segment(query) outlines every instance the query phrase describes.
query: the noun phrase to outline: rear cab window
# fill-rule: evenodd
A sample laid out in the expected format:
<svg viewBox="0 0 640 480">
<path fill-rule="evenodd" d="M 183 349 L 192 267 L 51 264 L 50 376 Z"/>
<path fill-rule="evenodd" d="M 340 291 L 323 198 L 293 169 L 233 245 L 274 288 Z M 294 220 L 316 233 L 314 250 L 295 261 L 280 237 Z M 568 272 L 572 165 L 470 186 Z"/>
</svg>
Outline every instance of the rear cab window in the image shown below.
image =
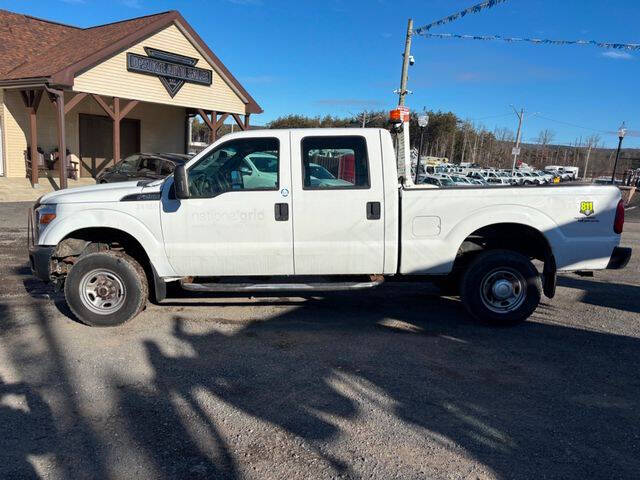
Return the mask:
<svg viewBox="0 0 640 480">
<path fill-rule="evenodd" d="M 318 137 L 306 137 L 301 140 L 303 189 L 308 190 L 354 189 L 370 189 L 369 163 L 366 140 L 363 136 L 320 136 Z"/>
</svg>

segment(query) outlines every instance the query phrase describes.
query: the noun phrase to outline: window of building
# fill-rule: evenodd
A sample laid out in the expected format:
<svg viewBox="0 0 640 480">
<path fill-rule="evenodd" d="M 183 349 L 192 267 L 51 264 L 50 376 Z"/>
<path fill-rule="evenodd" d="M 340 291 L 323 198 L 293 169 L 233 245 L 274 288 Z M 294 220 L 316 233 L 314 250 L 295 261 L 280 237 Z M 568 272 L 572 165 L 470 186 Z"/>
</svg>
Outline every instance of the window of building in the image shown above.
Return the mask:
<svg viewBox="0 0 640 480">
<path fill-rule="evenodd" d="M 356 136 L 339 136 L 335 137 L 307 137 L 302 140 L 302 157 L 303 189 L 338 189 L 353 188 L 368 189 L 370 185 L 369 170 L 366 141 L 364 137 Z"/>
</svg>

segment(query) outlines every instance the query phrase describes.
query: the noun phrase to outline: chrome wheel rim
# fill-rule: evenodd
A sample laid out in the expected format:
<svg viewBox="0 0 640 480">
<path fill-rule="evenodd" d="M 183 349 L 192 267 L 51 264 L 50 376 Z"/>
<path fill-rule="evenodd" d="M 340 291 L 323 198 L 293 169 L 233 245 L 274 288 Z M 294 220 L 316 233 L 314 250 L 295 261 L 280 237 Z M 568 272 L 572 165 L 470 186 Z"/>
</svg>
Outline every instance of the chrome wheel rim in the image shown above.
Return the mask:
<svg viewBox="0 0 640 480">
<path fill-rule="evenodd" d="M 124 303 L 126 295 L 126 290 L 123 282 L 119 275 L 110 270 L 104 269 L 97 269 L 89 272 L 84 275 L 80 282 L 79 289 L 79 295 L 83 305 L 92 312 L 102 315 L 112 314 L 120 309 Z"/>
<path fill-rule="evenodd" d="M 504 314 L 517 310 L 524 302 L 526 298 L 526 281 L 522 274 L 516 270 L 504 267 L 493 270 L 486 274 L 481 283 L 480 295 L 483 303 L 488 309 L 496 313 Z"/>
</svg>

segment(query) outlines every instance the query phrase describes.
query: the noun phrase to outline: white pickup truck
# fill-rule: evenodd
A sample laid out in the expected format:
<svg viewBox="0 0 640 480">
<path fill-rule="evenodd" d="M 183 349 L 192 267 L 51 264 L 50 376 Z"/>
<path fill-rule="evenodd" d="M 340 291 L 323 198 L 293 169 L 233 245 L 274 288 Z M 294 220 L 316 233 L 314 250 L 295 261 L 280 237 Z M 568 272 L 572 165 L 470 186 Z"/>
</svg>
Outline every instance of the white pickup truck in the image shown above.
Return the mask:
<svg viewBox="0 0 640 480">
<path fill-rule="evenodd" d="M 399 179 L 391 133 L 380 129 L 301 129 L 297 130 L 255 130 L 223 136 L 165 180 L 108 184 L 64 190 L 44 195 L 30 211 L 29 256 L 34 275 L 63 289 L 69 307 L 80 320 L 92 326 L 113 326 L 131 319 L 145 307 L 148 297 L 159 302 L 165 299 L 167 282 L 178 282 L 184 290 L 244 293 L 287 291 L 316 292 L 375 287 L 388 280 L 434 281 L 452 294 L 459 294 L 470 314 L 481 320 L 501 324 L 523 321 L 536 309 L 542 294 L 554 296 L 556 272 L 622 268 L 627 264 L 632 250 L 619 247 L 625 213 L 618 188 L 610 186 L 436 188 L 430 185 L 404 186 Z"/>
</svg>

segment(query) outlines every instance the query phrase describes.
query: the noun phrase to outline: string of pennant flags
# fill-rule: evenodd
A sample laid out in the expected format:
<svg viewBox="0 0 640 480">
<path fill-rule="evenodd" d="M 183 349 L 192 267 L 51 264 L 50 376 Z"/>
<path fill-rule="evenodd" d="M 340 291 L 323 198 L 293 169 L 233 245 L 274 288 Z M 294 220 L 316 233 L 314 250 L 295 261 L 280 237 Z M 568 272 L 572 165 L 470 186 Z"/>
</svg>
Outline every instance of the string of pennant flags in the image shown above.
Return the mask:
<svg viewBox="0 0 640 480">
<path fill-rule="evenodd" d="M 640 50 L 640 44 L 600 42 L 592 40 L 560 40 L 532 38 L 510 37 L 506 37 L 499 35 L 470 35 L 446 33 L 439 34 L 431 33 L 422 33 L 419 35 L 429 38 L 436 38 L 445 39 L 449 38 L 460 39 L 466 39 L 492 41 L 517 42 L 526 42 L 536 44 L 561 45 L 571 45 L 594 46 L 607 49 L 630 50 Z"/>
<path fill-rule="evenodd" d="M 491 8 L 508 0 L 487 0 L 482 2 L 434 22 L 417 28 L 413 30 L 413 33 L 421 35 L 435 27 L 447 24 L 457 20 L 469 14 L 479 13 L 483 10 Z"/>
<path fill-rule="evenodd" d="M 640 50 L 640 44 L 627 43 L 600 42 L 592 40 L 562 40 L 519 37 L 507 37 L 499 35 L 472 35 L 448 33 L 430 33 L 432 28 L 444 25 L 453 22 L 470 14 L 474 14 L 493 7 L 509 0 L 486 0 L 484 1 L 436 21 L 426 25 L 413 29 L 413 34 L 422 36 L 428 38 L 433 38 L 448 39 L 446 38 L 481 40 L 488 41 L 523 42 L 536 44 L 559 45 L 572 45 L 593 46 L 606 49 L 629 50 Z"/>
</svg>

